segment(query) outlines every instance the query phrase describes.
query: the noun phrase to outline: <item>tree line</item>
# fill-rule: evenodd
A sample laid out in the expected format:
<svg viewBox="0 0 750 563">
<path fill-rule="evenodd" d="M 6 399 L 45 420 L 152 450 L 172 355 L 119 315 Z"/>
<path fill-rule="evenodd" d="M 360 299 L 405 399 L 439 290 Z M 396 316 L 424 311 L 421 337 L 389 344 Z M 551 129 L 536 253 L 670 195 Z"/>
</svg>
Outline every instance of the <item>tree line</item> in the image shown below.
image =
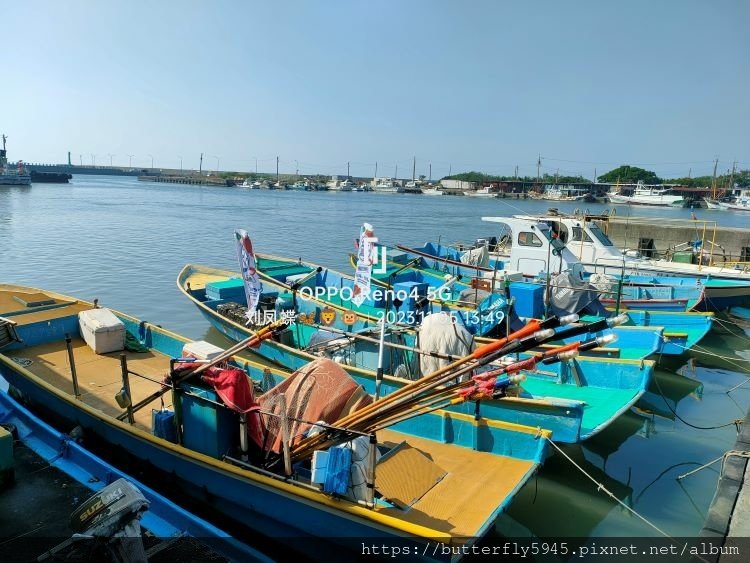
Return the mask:
<svg viewBox="0 0 750 563">
<path fill-rule="evenodd" d="M 603 183 L 635 183 L 642 182 L 646 184 L 675 184 L 690 187 L 712 187 L 714 180 L 712 176 L 703 176 L 692 178 L 686 177 L 670 179 L 664 179 L 659 177 L 652 171 L 629 165 L 624 165 L 598 176 L 597 181 Z M 527 183 L 537 183 L 537 177 L 524 176 L 520 177 L 485 174 L 480 172 L 472 171 L 447 176 L 443 178 L 477 183 L 519 181 Z M 750 170 L 740 170 L 733 173 L 716 176 L 716 186 L 720 188 L 730 188 L 730 182 L 742 188 L 750 187 Z M 551 175 L 546 173 L 538 179 L 543 184 L 592 184 L 592 181 L 581 176 L 573 176 Z"/>
</svg>

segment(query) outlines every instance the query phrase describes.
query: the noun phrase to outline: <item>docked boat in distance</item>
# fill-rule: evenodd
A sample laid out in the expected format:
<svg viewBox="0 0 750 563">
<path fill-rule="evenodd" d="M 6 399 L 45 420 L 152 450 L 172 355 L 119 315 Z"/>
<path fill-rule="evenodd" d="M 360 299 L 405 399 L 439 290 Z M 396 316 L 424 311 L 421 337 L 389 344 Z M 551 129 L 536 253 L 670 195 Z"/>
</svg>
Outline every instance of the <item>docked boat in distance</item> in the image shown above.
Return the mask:
<svg viewBox="0 0 750 563">
<path fill-rule="evenodd" d="M 646 185 L 640 182 L 634 186 L 619 184 L 619 191 L 609 193 L 608 195 L 610 202 L 618 204 L 628 204 L 658 206 L 680 206 L 684 204 L 684 199 L 678 195 L 672 194 L 670 189 L 658 186 Z M 632 187 L 633 191 L 632 195 L 623 195 L 623 187 Z"/>
<path fill-rule="evenodd" d="M 7 157 L 6 144 L 7 136 L 3 133 L 2 140 L 3 147 L 0 150 L 0 185 L 17 185 L 26 186 L 31 185 L 31 175 L 25 169 L 22 162 L 19 161 L 15 167 L 9 167 Z"/>
<path fill-rule="evenodd" d="M 382 403 L 369 399 L 334 363 L 321 357 L 295 376 L 229 355 L 272 335 L 270 328 L 226 352 L 202 342 L 193 343 L 159 327 L 124 314 L 55 293 L 13 285 L 0 285 L 0 316 L 4 317 L 0 373 L 36 414 L 78 426 L 120 452 L 161 472 L 185 492 L 243 526 L 272 539 L 313 537 L 323 541 L 304 556 L 325 560 L 327 549 L 361 549 L 361 540 L 398 538 L 399 542 L 414 543 L 420 555 L 426 542 L 440 541 L 449 546 L 470 545 L 486 533 L 520 488 L 535 472 L 546 453 L 548 431 L 453 414 L 449 417 L 429 412 L 397 421 L 384 420 L 374 431 L 366 424 Z M 140 411 L 170 391 L 175 413 L 167 419 Z M 334 444 L 357 455 L 330 454 L 328 473 L 313 448 Z M 431 482 L 413 482 L 417 473 L 403 474 L 403 463 L 436 476 Z M 256 402 L 247 381 L 248 375 L 267 390 Z M 406 480 L 420 492 L 405 499 L 400 492 Z M 348 458 L 353 472 L 355 459 L 364 480 L 350 481 Z M 296 414 L 288 419 L 279 394 L 284 393 Z M 422 424 L 433 425 L 432 439 L 420 438 L 410 432 L 429 432 Z M 209 368 L 225 358 L 230 369 Z M 285 547 L 305 549 L 309 546 L 287 541 Z M 110 390 L 112 381 L 122 382 L 122 391 Z M 472 450 L 482 443 L 494 453 Z M 481 495 L 467 494 L 467 486 L 481 491 Z M 345 422 L 364 431 L 348 432 Z M 262 425 L 260 420 L 281 421 L 275 425 Z M 308 466 L 310 454 L 321 465 Z M 317 436 L 306 432 L 316 426 Z"/>
<path fill-rule="evenodd" d="M 465 196 L 473 197 L 486 198 L 497 198 L 499 194 L 496 190 L 493 190 L 491 186 L 486 186 L 475 190 L 469 190 L 463 192 Z"/>
</svg>

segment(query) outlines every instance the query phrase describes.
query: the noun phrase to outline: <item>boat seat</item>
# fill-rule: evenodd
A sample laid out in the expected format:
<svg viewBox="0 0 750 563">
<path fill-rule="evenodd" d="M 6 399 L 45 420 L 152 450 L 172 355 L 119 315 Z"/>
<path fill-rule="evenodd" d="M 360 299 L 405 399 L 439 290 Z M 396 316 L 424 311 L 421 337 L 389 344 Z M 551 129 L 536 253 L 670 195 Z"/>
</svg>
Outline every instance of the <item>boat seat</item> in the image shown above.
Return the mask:
<svg viewBox="0 0 750 563">
<path fill-rule="evenodd" d="M 21 340 L 18 336 L 16 329 L 17 323 L 9 319 L 0 316 L 0 350 L 14 342 L 21 342 Z"/>
</svg>

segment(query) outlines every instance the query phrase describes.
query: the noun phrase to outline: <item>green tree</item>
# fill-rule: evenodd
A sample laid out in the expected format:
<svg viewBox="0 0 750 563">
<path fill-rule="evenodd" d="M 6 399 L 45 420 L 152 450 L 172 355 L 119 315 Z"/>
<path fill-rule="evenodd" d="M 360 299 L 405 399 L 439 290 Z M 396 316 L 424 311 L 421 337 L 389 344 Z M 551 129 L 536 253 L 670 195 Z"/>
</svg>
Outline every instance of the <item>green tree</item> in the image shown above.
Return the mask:
<svg viewBox="0 0 750 563">
<path fill-rule="evenodd" d="M 626 183 L 636 183 L 640 181 L 646 184 L 659 184 L 664 182 L 653 172 L 637 167 L 627 165 L 626 164 L 597 177 L 600 182 L 611 183 L 619 182 Z"/>
</svg>

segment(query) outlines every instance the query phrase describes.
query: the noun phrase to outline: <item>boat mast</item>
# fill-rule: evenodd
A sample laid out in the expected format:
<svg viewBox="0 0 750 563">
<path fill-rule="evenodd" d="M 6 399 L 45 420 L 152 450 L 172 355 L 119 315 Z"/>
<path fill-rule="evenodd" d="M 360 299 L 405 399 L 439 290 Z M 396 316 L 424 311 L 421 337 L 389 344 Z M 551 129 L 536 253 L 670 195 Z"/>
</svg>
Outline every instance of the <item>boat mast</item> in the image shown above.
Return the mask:
<svg viewBox="0 0 750 563">
<path fill-rule="evenodd" d="M 714 161 L 713 173 L 712 180 L 712 199 L 716 199 L 716 174 L 718 162 L 718 158 L 717 157 Z"/>
</svg>

